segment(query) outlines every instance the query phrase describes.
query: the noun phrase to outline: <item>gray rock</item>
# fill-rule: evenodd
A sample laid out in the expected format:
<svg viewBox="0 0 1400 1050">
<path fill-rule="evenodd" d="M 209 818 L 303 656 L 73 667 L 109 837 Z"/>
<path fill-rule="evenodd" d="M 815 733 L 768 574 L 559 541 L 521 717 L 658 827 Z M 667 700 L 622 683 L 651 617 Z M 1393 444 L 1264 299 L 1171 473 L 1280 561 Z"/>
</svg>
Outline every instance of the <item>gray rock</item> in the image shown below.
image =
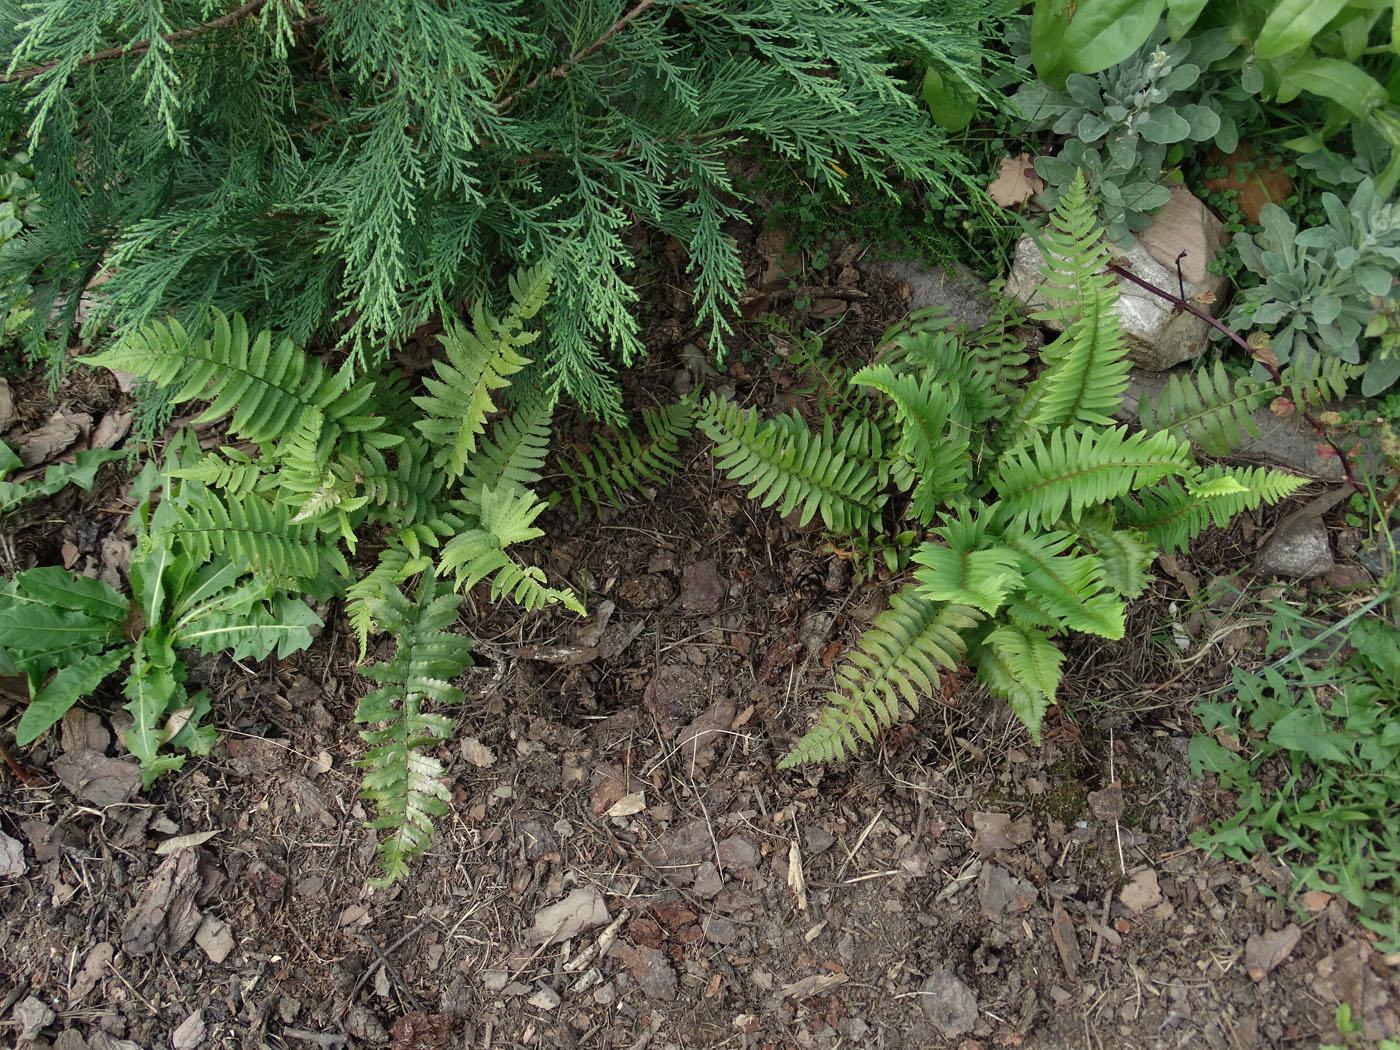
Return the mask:
<svg viewBox="0 0 1400 1050">
<path fill-rule="evenodd" d="M 1205 268 L 1226 242 L 1218 219 L 1186 190 L 1174 186 L 1172 200 L 1154 216 L 1152 225 L 1139 236 L 1125 258 L 1127 267 L 1138 276 L 1167 291 L 1178 292 L 1184 289 L 1187 299 L 1207 291 L 1215 297 L 1214 302 L 1201 308 L 1213 313 L 1219 308 L 1228 282 Z M 1139 366 L 1158 372 L 1201 355 L 1209 343 L 1210 326 L 1187 312 L 1174 313 L 1170 302 L 1127 281 L 1120 283 L 1119 311 L 1129 346 L 1129 357 Z M 1034 308 L 1048 305 L 1049 301 L 1043 294 L 1040 270 L 1043 257 L 1035 241 L 1028 237 L 1019 242 L 1005 292 Z M 1182 250 L 1188 254 L 1182 259 L 1182 281 L 1178 280 L 1175 259 Z"/>
<path fill-rule="evenodd" d="M 942 307 L 957 320 L 974 328 L 985 325 L 989 317 L 989 299 L 987 287 L 971 270 L 960 264 L 949 267 L 925 264 L 912 260 L 892 260 L 880 264 L 887 273 L 909 284 L 911 291 L 911 309 Z"/>
<path fill-rule="evenodd" d="M 936 1026 L 945 1038 L 954 1038 L 971 1033 L 976 1026 L 979 1014 L 977 999 L 969 987 L 948 972 L 940 969 L 933 972 L 924 983 L 920 993 L 920 1004 L 929 1020 Z"/>
<path fill-rule="evenodd" d="M 1347 495 L 1347 489 L 1337 489 L 1319 496 L 1284 518 L 1274 530 L 1256 557 L 1254 568 L 1257 574 L 1300 579 L 1307 579 L 1328 574 L 1334 566 L 1327 530 L 1321 519 L 1321 515 Z"/>
</svg>

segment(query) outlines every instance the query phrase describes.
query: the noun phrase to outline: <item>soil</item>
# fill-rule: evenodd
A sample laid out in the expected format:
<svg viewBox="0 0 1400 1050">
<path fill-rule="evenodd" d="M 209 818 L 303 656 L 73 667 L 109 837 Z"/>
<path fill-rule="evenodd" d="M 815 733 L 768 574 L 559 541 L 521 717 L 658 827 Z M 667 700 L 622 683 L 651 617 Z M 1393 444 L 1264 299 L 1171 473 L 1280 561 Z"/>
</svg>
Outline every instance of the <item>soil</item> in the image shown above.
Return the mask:
<svg viewBox="0 0 1400 1050">
<path fill-rule="evenodd" d="M 1216 690 L 1257 645 L 1259 626 L 1228 587 L 1212 607 L 1210 582 L 1240 569 L 1281 508 L 1209 537 L 1133 605 L 1124 642 L 1071 644 L 1065 685 L 1039 745 L 970 679 L 954 680 L 856 762 L 789 772 L 775 766 L 821 707 L 838 657 L 882 607 L 892 581 L 860 582 L 821 537 L 754 506 L 713 472 L 702 441 L 691 441 L 675 482 L 619 511 L 550 511 L 538 561 L 584 594 L 591 615 L 515 613 L 468 596 L 460 621 L 481 661 L 463 676 L 458 741 L 442 751 L 455 801 L 408 880 L 385 892 L 367 888 L 377 860 L 354 761 L 365 751 L 351 716 L 365 684 L 340 609 L 309 651 L 259 665 L 209 660 L 194 669 L 213 692 L 221 743 L 142 795 L 111 788 L 131 767 L 111 734 L 112 689 L 0 770 L 0 828 L 23 854 L 0 885 L 0 1021 L 17 1044 L 42 1048 L 350 1047 L 825 1048 L 1309 1048 L 1340 1039 L 1333 1018 L 1344 1001 L 1372 1039 L 1400 1031 L 1400 958 L 1381 956 L 1341 900 L 1317 894 L 1290 904 L 1292 875 L 1264 856 L 1242 864 L 1206 857 L 1187 837 L 1232 813 L 1231 797 L 1187 763 L 1195 700 Z M 750 232 L 748 320 L 775 310 L 796 330 L 831 324 L 826 346 L 864 355 L 906 308 L 907 289 L 850 249 L 816 272 L 785 256 L 780 235 Z M 64 562 L 97 574 L 119 563 L 126 477 L 114 464 L 90 494 L 70 490 L 4 523 L 4 570 Z M 626 380 L 631 405 L 659 404 L 697 380 L 687 285 L 680 273 L 659 274 L 649 322 L 655 354 Z M 783 367 L 782 334 L 748 324 L 719 381 L 766 410 L 804 407 Z M 60 411 L 102 417 L 127 407 L 119 389 L 78 369 L 55 402 L 36 379 L 12 382 L 20 434 Z M 0 683 L 0 739 L 11 742 L 21 699 Z"/>
</svg>

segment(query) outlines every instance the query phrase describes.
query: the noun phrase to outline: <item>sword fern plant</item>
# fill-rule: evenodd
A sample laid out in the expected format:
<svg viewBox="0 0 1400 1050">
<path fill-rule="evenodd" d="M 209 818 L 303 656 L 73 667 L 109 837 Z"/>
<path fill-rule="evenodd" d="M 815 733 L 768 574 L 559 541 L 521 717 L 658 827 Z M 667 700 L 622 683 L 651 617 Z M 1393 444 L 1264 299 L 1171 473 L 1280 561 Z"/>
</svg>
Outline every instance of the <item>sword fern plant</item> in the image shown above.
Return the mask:
<svg viewBox="0 0 1400 1050">
<path fill-rule="evenodd" d="M 853 539 L 897 568 L 911 553 L 916 569 L 837 670 L 825 710 L 781 764 L 843 759 L 938 687 L 940 675 L 967 663 L 1036 737 L 1061 680 L 1062 638 L 1073 630 L 1112 639 L 1123 636 L 1126 601 L 1146 588 L 1148 566 L 1159 550 L 1180 548 L 1210 523 L 1293 493 L 1304 481 L 1281 472 L 1197 465 L 1187 437 L 1206 428 L 1221 444 L 1240 434 L 1234 390 L 1206 382 L 1179 392 L 1157 417 L 1158 427 L 1134 432 L 1112 420 L 1128 384 L 1128 367 L 1107 250 L 1081 175 L 1066 191 L 1044 232 L 1046 291 L 1054 306 L 1038 316 L 1062 321 L 1065 333 L 1041 355 L 1045 368 L 1028 386 L 1023 384 L 1027 356 L 1022 348 L 992 332 L 961 339 L 941 319 L 919 315 L 889 331 L 873 362 L 847 375 L 847 398 L 828 398 L 819 430 L 812 430 L 796 413 L 768 421 L 713 393 L 699 407 L 698 424 L 713 441 L 717 466 L 763 504 Z M 1315 391 L 1343 381 L 1328 373 L 1294 385 Z M 1266 396 L 1251 386 L 1241 398 Z"/>
</svg>

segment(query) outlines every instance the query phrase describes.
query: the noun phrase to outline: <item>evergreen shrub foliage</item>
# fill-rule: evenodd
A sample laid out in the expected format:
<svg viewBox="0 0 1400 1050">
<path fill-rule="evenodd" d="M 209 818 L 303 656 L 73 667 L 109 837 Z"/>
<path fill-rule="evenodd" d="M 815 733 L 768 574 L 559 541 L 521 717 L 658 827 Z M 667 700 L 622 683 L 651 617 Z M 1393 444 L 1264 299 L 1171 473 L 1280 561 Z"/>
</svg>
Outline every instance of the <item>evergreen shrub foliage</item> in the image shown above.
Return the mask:
<svg viewBox="0 0 1400 1050">
<path fill-rule="evenodd" d="M 591 412 L 618 416 L 610 368 L 640 354 L 629 234 L 639 222 L 682 243 L 696 275 L 699 318 L 719 351 L 743 276 L 726 224 L 746 212 L 726 164 L 741 147 L 781 157 L 839 195 L 847 170 L 888 191 L 902 178 L 944 195 L 965 167 L 904 82 L 935 68 L 946 81 L 979 91 L 980 30 L 991 17 L 971 0 L 639 0 L 579 4 L 548 0 L 383 0 L 255 0 L 224 11 L 204 0 L 55 0 L 41 5 L 0 0 L 0 45 L 10 58 L 0 86 L 0 120 L 38 145 L 36 181 L 48 210 L 0 256 L 0 274 L 33 275 L 39 317 L 58 305 L 71 324 L 83 289 L 96 277 L 90 329 L 112 324 L 125 336 L 169 315 L 193 327 L 215 306 L 244 315 L 254 329 L 283 330 L 295 344 L 341 339 L 364 366 L 437 312 L 487 297 L 510 268 L 552 260 L 558 282 L 543 319 L 546 375 Z"/>
<path fill-rule="evenodd" d="M 824 418 L 815 430 L 796 414 L 766 420 L 714 393 L 699 406 L 697 424 L 713 440 L 717 465 L 761 503 L 850 539 L 877 564 L 903 565 L 902 547 L 913 545 L 914 578 L 896 593 L 836 672 L 836 685 L 819 720 L 782 762 L 786 765 L 843 758 L 937 689 L 940 675 L 967 663 L 1035 735 L 1058 690 L 1063 655 L 1057 640 L 1071 630 L 1113 639 L 1123 636 L 1126 601 L 1147 587 L 1147 567 L 1160 550 L 1179 550 L 1207 526 L 1294 492 L 1303 480 L 1277 471 L 1197 465 L 1187 436 L 1204 432 L 1225 452 L 1243 440 L 1240 406 L 1283 395 L 1310 396 L 1345 380 L 1329 373 L 1292 377 L 1288 389 L 1247 381 L 1238 390 L 1218 375 L 1180 386 L 1144 417 L 1148 429 L 1132 432 L 1112 420 L 1128 383 L 1128 367 L 1107 252 L 1082 175 L 1067 188 L 1046 229 L 1045 291 L 1055 305 L 1039 316 L 1063 321 L 1066 330 L 1042 355 L 1044 370 L 1026 386 L 1027 354 L 1001 325 L 961 338 L 940 318 L 919 315 L 889 331 L 873 362 L 848 374 L 844 393 L 833 389 L 831 362 L 816 367 Z"/>
</svg>

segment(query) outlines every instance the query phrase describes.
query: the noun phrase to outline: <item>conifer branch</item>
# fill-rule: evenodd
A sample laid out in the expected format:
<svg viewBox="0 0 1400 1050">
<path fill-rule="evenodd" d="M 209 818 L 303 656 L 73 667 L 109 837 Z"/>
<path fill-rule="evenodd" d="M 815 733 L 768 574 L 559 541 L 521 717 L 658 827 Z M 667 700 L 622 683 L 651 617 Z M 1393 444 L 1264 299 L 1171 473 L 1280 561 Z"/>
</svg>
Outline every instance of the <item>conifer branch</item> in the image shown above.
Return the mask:
<svg viewBox="0 0 1400 1050">
<path fill-rule="evenodd" d="M 521 91 L 508 96 L 498 103 L 498 112 L 503 114 L 513 103 L 519 95 L 529 91 L 545 76 L 551 79 L 562 79 L 574 65 L 595 53 L 616 33 L 654 4 L 656 0 L 639 0 L 636 6 L 621 17 L 588 46 L 576 52 L 566 61 L 550 70 L 545 74 L 538 74 L 529 81 Z"/>
<path fill-rule="evenodd" d="M 224 28 L 246 17 L 257 13 L 267 4 L 268 0 L 251 0 L 231 12 L 195 26 L 161 35 L 160 40 L 173 44 Z M 111 48 L 80 57 L 78 66 L 85 66 L 108 60 L 139 55 L 148 51 L 156 38 L 149 39 Z M 7 74 L 0 79 L 0 83 L 12 83 L 28 81 L 60 65 L 58 60 Z"/>
</svg>

